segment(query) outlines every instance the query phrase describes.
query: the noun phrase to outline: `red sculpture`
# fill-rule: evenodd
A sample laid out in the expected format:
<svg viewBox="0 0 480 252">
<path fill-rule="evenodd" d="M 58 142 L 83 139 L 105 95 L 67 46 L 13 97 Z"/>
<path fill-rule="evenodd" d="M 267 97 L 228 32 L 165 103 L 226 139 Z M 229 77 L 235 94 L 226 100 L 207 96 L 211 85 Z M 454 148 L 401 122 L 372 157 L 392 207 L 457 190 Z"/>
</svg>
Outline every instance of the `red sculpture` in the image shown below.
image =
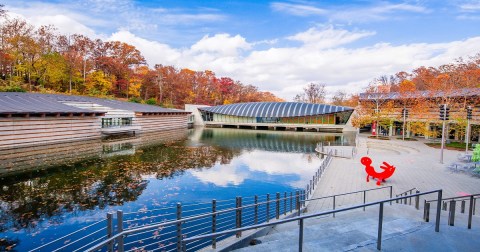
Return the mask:
<svg viewBox="0 0 480 252">
<path fill-rule="evenodd" d="M 376 183 L 379 187 L 381 184 L 381 182 L 385 182 L 385 178 L 386 179 L 392 176 L 395 171 L 396 168 L 386 162 L 383 162 L 383 165 L 379 167 L 385 171 L 379 173 L 375 171 L 374 167 L 372 165 L 371 167 L 372 161 L 369 157 L 362 157 L 361 159 L 361 163 L 365 166 L 365 170 L 367 174 L 366 180 L 369 182 L 369 178 L 371 175 L 373 179 L 377 178 L 377 183 Z"/>
</svg>

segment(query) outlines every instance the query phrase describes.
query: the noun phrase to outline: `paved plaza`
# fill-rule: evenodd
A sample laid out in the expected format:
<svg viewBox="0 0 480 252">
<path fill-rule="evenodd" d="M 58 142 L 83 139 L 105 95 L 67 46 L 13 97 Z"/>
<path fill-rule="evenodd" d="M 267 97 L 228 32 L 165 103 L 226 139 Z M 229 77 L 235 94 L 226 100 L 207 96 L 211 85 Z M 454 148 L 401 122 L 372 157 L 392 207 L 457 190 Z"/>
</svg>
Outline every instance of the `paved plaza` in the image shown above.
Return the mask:
<svg viewBox="0 0 480 252">
<path fill-rule="evenodd" d="M 444 164 L 440 164 L 440 149 L 436 149 L 423 144 L 428 140 L 419 139 L 419 141 L 404 141 L 395 139 L 387 140 L 380 140 L 368 138 L 366 134 L 359 134 L 357 153 L 352 159 L 340 158 L 334 158 L 322 177 L 315 190 L 313 198 L 367 189 L 378 188 L 374 179 L 367 183 L 365 168 L 360 162 L 360 158 L 364 156 L 370 157 L 377 172 L 382 170 L 378 167 L 385 161 L 396 167 L 395 173 L 382 186 L 393 186 L 393 195 L 415 188 L 422 192 L 438 189 L 443 189 L 443 197 L 453 197 L 467 194 L 480 193 L 480 179 L 464 173 L 451 171 L 448 166 L 458 161 L 459 156 L 466 151 L 444 150 Z M 336 197 L 336 208 L 343 206 L 363 202 L 363 194 Z M 309 202 L 308 208 L 310 212 L 332 209 L 332 199 Z M 367 201 L 383 198 L 388 198 L 389 190 L 380 190 L 367 193 Z M 428 197 L 433 199 L 435 195 Z"/>
</svg>

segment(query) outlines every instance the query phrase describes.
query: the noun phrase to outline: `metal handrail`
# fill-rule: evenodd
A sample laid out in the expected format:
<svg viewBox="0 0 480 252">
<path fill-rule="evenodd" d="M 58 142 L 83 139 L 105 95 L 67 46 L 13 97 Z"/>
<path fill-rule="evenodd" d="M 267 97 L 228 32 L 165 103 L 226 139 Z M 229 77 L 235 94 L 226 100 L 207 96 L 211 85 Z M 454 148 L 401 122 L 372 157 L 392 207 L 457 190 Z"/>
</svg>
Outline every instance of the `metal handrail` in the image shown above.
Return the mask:
<svg viewBox="0 0 480 252">
<path fill-rule="evenodd" d="M 382 187 L 376 188 L 371 189 L 361 190 L 353 192 L 338 194 L 327 196 L 320 197 L 318 198 L 314 198 L 303 200 L 301 201 L 310 201 L 323 199 L 328 198 L 334 197 L 347 195 L 352 194 L 364 192 L 370 191 L 383 189 L 387 188 L 391 188 L 389 189 L 392 190 L 392 186 L 386 186 Z"/>
<path fill-rule="evenodd" d="M 302 252 L 303 240 L 303 223 L 304 219 L 305 219 L 347 211 L 360 208 L 365 207 L 376 205 L 380 205 L 379 222 L 379 227 L 377 241 L 377 249 L 380 250 L 381 248 L 382 225 L 383 221 L 383 204 L 389 202 L 405 199 L 413 197 L 417 197 L 429 194 L 436 193 L 439 200 L 442 198 L 442 189 L 436 190 L 399 197 L 378 201 L 363 204 L 344 208 L 317 213 L 309 214 L 276 221 L 268 223 L 261 224 L 245 227 L 222 231 L 204 235 L 200 235 L 187 238 L 182 240 L 182 250 L 186 252 L 186 243 L 194 241 L 209 238 L 215 237 L 232 233 L 239 232 L 282 224 L 295 221 L 300 221 L 299 238 L 299 249 L 298 251 Z M 439 232 L 440 220 L 440 212 L 441 214 L 440 204 L 438 204 L 437 209 L 435 227 L 435 232 Z"/>
<path fill-rule="evenodd" d="M 414 188 L 407 190 L 399 194 L 396 194 L 396 197 L 400 196 L 409 192 L 411 193 L 413 190 L 418 190 L 415 186 Z"/>
<path fill-rule="evenodd" d="M 448 225 L 453 226 L 455 222 L 456 206 L 457 199 L 463 199 L 461 204 L 460 213 L 465 213 L 465 198 L 468 198 L 469 203 L 467 228 L 471 230 L 472 222 L 472 218 L 475 214 L 475 210 L 476 200 L 480 198 L 475 196 L 480 196 L 480 194 L 473 194 L 471 195 L 459 196 L 455 197 L 445 198 L 439 198 L 436 200 L 424 200 L 424 217 L 423 217 L 426 222 L 429 222 L 430 206 L 432 202 L 437 202 L 437 208 L 441 207 L 443 201 L 443 210 L 447 210 L 447 201 L 450 200 L 450 204 L 448 216 Z"/>
<path fill-rule="evenodd" d="M 459 196 L 447 198 L 442 198 L 441 201 L 456 199 L 465 198 L 470 198 L 472 196 L 476 198 L 476 196 L 480 196 L 480 192 L 479 194 L 475 194 L 462 196 Z M 433 199 L 435 200 L 429 200 L 425 201 L 426 203 L 435 202 L 439 200 L 437 199 Z"/>
<path fill-rule="evenodd" d="M 99 249 L 105 246 L 109 243 L 117 239 L 121 236 L 127 235 L 133 233 L 140 232 L 153 229 L 164 226 L 176 225 L 181 223 L 215 215 L 236 211 L 242 209 L 252 207 L 263 205 L 268 203 L 277 202 L 277 199 L 272 199 L 272 200 L 260 202 L 233 208 L 230 208 L 222 210 L 193 216 L 189 216 L 189 217 L 171 221 L 160 223 L 150 225 L 146 225 L 142 227 L 134 228 L 130 229 L 126 229 L 119 233 L 102 241 L 102 242 L 86 250 L 87 251 L 94 251 Z M 303 193 L 299 193 L 298 196 L 303 196 Z"/>
<path fill-rule="evenodd" d="M 79 229 L 54 240 L 40 246 L 30 251 L 33 251 L 38 250 L 50 245 L 63 239 L 85 230 L 102 222 L 107 221 L 105 220 L 102 220 L 95 222 Z"/>
</svg>

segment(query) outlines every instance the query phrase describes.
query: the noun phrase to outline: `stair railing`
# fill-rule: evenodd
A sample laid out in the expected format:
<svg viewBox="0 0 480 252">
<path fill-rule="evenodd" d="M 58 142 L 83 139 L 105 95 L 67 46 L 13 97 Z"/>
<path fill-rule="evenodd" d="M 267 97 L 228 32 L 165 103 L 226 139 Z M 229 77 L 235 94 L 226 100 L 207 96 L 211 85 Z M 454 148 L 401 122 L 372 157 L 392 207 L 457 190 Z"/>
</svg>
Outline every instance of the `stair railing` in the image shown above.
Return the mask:
<svg viewBox="0 0 480 252">
<path fill-rule="evenodd" d="M 437 202 L 437 207 L 445 211 L 449 210 L 448 217 L 448 225 L 453 226 L 455 222 L 456 206 L 457 201 L 461 201 L 460 209 L 460 213 L 465 213 L 466 203 L 466 198 L 469 203 L 468 218 L 468 223 L 467 225 L 468 229 L 471 229 L 473 215 L 475 215 L 476 200 L 480 198 L 480 194 L 474 194 L 470 195 L 461 196 L 432 200 L 424 200 L 424 218 L 425 222 L 429 222 L 430 208 L 432 202 Z"/>
<path fill-rule="evenodd" d="M 303 200 L 303 202 L 320 200 L 325 199 L 332 198 L 333 202 L 332 203 L 333 207 L 332 210 L 336 210 L 336 199 L 341 196 L 349 195 L 354 194 L 363 193 L 363 204 L 367 203 L 366 202 L 367 196 L 367 192 L 372 191 L 385 189 L 389 188 L 389 197 L 392 198 L 393 188 L 392 186 L 384 186 L 384 187 L 362 190 L 351 192 L 326 196 L 316 198 L 312 198 Z M 365 207 L 363 207 L 363 211 L 365 211 Z M 333 213 L 333 217 L 335 217 L 335 213 Z M 389 203 L 392 204 L 392 202 Z"/>
<path fill-rule="evenodd" d="M 411 195 L 412 195 L 413 191 L 415 191 L 415 193 L 419 193 L 420 192 L 415 186 L 414 188 L 407 190 L 406 191 L 396 195 L 396 197 Z M 415 206 L 418 211 L 419 208 L 419 199 L 417 198 L 415 198 Z M 398 201 L 395 203 L 402 203 L 406 205 L 407 205 L 407 200 L 405 198 L 403 202 L 398 202 Z M 412 205 L 412 198 L 410 198 L 408 199 L 409 203 L 408 204 L 411 205 Z"/>
<path fill-rule="evenodd" d="M 219 232 L 215 232 L 208 234 L 193 236 L 182 240 L 182 251 L 187 251 L 187 244 L 196 241 L 229 234 L 261 228 L 269 227 L 281 224 L 297 221 L 299 222 L 299 232 L 298 251 L 303 252 L 303 238 L 304 220 L 316 217 L 333 214 L 340 212 L 344 212 L 356 209 L 370 206 L 379 205 L 378 229 L 377 236 L 377 249 L 381 251 L 382 242 L 383 218 L 384 204 L 398 200 L 404 200 L 402 199 L 432 194 L 436 194 L 439 201 L 442 199 L 442 189 L 431 191 L 404 196 L 378 201 L 332 210 L 299 216 L 295 216 L 291 218 L 274 221 L 269 223 L 265 223 L 227 230 Z M 439 232 L 441 212 L 440 203 L 437 207 L 435 226 L 435 232 Z"/>
</svg>

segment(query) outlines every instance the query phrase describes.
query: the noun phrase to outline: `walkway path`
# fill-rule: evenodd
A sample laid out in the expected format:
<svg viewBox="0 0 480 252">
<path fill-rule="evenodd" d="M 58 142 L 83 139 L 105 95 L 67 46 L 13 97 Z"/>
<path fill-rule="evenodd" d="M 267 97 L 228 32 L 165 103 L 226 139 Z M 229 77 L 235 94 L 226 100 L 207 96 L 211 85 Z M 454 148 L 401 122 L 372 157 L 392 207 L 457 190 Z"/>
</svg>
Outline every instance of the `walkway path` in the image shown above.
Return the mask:
<svg viewBox="0 0 480 252">
<path fill-rule="evenodd" d="M 394 195 L 415 187 L 422 191 L 438 189 L 443 189 L 444 198 L 474 193 L 480 193 L 480 178 L 476 178 L 464 173 L 454 173 L 447 168 L 448 164 L 458 161 L 457 157 L 463 151 L 444 150 L 444 164 L 440 164 L 440 150 L 426 146 L 423 141 L 383 140 L 370 139 L 365 135 L 359 135 L 358 154 L 352 159 L 334 158 L 321 179 L 313 194 L 313 198 L 367 189 L 377 188 L 375 181 L 366 182 L 366 174 L 364 166 L 360 162 L 360 158 L 367 155 L 373 160 L 373 165 L 378 172 L 380 164 L 385 161 L 396 167 L 395 174 L 382 185 L 392 185 L 394 189 Z M 337 197 L 336 202 L 337 207 L 349 204 L 363 202 L 363 195 L 356 195 Z M 308 206 L 309 211 L 319 211 L 332 208 L 332 200 L 311 201 Z M 389 197 L 388 190 L 367 193 L 367 201 Z"/>
</svg>

